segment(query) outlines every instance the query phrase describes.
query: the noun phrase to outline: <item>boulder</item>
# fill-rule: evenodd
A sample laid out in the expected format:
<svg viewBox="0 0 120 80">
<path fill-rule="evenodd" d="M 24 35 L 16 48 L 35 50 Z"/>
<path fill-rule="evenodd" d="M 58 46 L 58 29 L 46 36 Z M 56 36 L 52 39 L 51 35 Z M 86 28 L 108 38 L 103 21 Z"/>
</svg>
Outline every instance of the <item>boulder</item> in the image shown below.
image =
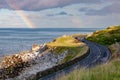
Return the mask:
<svg viewBox="0 0 120 80">
<path fill-rule="evenodd" d="M 41 52 L 47 51 L 45 50 L 48 49 L 48 48 L 46 44 L 40 45 L 35 44 L 32 46 L 32 50 L 28 51 L 24 51 L 17 54 L 12 55 L 3 57 L 1 62 L 0 65 L 0 80 L 2 79 L 5 80 L 3 79 L 13 78 L 17 76 L 21 73 L 28 67 L 30 67 L 36 64 L 37 58 L 39 60 L 41 56 L 41 55 L 45 54 Z"/>
<path fill-rule="evenodd" d="M 12 78 L 19 75 L 22 71 L 24 69 L 27 67 L 32 66 L 30 65 L 35 64 L 35 60 L 39 53 L 40 52 L 23 51 L 25 52 L 21 52 L 21 53 L 8 56 L 3 57 L 1 62 L 0 65 L 0 79 Z"/>
<path fill-rule="evenodd" d="M 40 49 L 39 52 L 40 53 L 41 53 L 48 49 L 48 46 L 45 44 L 43 44 Z"/>
<path fill-rule="evenodd" d="M 40 51 L 38 50 L 42 47 L 40 45 L 36 44 L 35 43 L 32 47 L 32 51 L 35 52 Z"/>
<path fill-rule="evenodd" d="M 21 52 L 20 54 L 22 61 L 29 64 L 30 65 L 35 63 L 35 60 L 38 56 L 39 52 L 35 52 L 27 51 L 23 51 L 25 52 Z"/>
<path fill-rule="evenodd" d="M 17 66 L 17 64 L 19 64 L 23 62 L 21 58 L 22 57 L 17 54 L 14 55 L 10 56 L 7 56 L 3 57 L 1 64 L 2 69 L 3 68 L 7 68 L 13 66 Z"/>
<path fill-rule="evenodd" d="M 0 65 L 0 79 L 6 79 L 4 78 L 14 77 L 18 75 L 21 70 L 22 70 L 24 66 L 24 62 L 23 62 L 21 57 L 17 54 L 11 56 L 7 56 L 3 57 L 2 61 Z"/>
</svg>

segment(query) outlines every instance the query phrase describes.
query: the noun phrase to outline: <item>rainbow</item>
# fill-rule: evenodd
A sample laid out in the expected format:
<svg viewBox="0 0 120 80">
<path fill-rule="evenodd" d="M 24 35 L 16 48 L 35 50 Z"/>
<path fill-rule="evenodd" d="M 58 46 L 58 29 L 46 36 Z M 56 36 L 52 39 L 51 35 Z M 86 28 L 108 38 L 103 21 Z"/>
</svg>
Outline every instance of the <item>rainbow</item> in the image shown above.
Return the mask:
<svg viewBox="0 0 120 80">
<path fill-rule="evenodd" d="M 30 28 L 36 28 L 35 25 L 36 24 L 32 24 L 34 23 L 28 19 L 28 18 L 23 11 L 16 11 L 16 12 L 20 17 L 23 21 L 23 23 L 24 21 L 26 25 Z"/>
<path fill-rule="evenodd" d="M 5 0 L 6 2 L 11 8 L 17 10 L 15 11 L 17 14 L 21 19 L 27 26 L 29 28 L 36 28 L 35 24 L 25 15 L 24 11 L 20 10 L 20 8 L 16 6 L 11 4 L 12 2 L 9 1 L 11 0 Z"/>
</svg>

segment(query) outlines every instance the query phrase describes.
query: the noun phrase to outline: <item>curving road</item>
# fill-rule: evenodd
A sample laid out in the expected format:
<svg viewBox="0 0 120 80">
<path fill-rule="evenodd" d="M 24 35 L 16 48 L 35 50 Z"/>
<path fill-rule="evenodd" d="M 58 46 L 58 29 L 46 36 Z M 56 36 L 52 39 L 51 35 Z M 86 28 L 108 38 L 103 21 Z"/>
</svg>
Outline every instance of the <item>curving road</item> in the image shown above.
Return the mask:
<svg viewBox="0 0 120 80">
<path fill-rule="evenodd" d="M 98 64 L 100 64 L 108 62 L 111 56 L 111 54 L 109 50 L 106 46 L 103 46 L 93 42 L 89 41 L 85 39 L 82 39 L 82 41 L 88 45 L 90 49 L 90 53 L 87 57 L 80 61 L 79 61 L 73 65 L 70 66 L 64 69 L 49 75 L 43 78 L 39 79 L 40 80 L 54 80 L 54 79 L 59 77 L 59 75 L 67 74 L 68 73 L 76 69 L 78 69 L 82 67 L 88 68 L 94 66 Z M 78 37 L 77 39 L 81 41 Z"/>
</svg>

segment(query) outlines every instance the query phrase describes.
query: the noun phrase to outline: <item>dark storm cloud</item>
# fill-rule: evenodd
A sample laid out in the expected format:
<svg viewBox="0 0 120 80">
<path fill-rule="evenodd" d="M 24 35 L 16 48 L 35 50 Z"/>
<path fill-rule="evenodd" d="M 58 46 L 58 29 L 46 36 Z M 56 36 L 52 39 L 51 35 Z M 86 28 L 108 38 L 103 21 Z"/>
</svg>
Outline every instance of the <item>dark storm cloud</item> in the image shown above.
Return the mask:
<svg viewBox="0 0 120 80">
<path fill-rule="evenodd" d="M 78 3 L 92 4 L 96 3 L 100 3 L 102 1 L 98 0 L 0 0 L 0 8 L 6 8 L 10 9 L 10 8 L 14 9 L 27 10 L 31 10 L 29 11 L 37 10 L 35 11 L 39 10 L 37 11 L 50 8 L 63 7 L 67 5 Z"/>
<path fill-rule="evenodd" d="M 116 2 L 112 4 L 104 7 L 103 8 L 98 10 L 87 8 L 81 8 L 80 10 L 81 12 L 85 12 L 86 15 L 95 15 L 102 16 L 110 14 L 120 14 L 120 3 L 118 2 L 117 4 Z M 118 0 L 116 0 L 116 1 L 117 1 Z"/>
</svg>

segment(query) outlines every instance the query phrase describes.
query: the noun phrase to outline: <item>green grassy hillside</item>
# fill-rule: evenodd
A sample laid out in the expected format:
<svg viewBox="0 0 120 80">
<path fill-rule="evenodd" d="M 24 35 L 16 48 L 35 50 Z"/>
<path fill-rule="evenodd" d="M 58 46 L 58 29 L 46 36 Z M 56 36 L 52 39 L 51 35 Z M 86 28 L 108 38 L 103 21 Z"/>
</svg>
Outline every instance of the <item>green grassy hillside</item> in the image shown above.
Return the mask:
<svg viewBox="0 0 120 80">
<path fill-rule="evenodd" d="M 103 45 L 107 45 L 110 49 L 112 53 L 112 57 L 109 63 L 101 65 L 99 65 L 91 69 L 84 69 L 76 70 L 72 72 L 66 76 L 64 76 L 58 79 L 59 80 L 120 80 L 120 26 L 111 26 L 113 27 L 108 27 L 107 29 L 94 32 L 91 36 L 87 37 L 87 39 L 91 41 L 96 42 Z"/>
<path fill-rule="evenodd" d="M 74 39 L 72 35 L 70 36 L 71 35 L 67 36 L 64 35 L 64 36 L 57 38 L 52 42 L 48 43 L 47 45 L 52 51 L 52 52 L 56 54 L 56 55 L 59 54 L 63 53 L 65 51 L 69 52 L 68 53 L 66 57 L 60 62 L 62 63 L 67 62 L 77 57 L 82 55 L 83 54 L 87 52 L 88 48 L 88 46 L 82 42 L 80 42 L 75 39 Z"/>
<path fill-rule="evenodd" d="M 91 41 L 96 42 L 103 45 L 110 45 L 116 42 L 120 42 L 120 26 L 111 26 L 113 27 L 108 27 L 107 29 L 94 32 L 94 33 L 90 36 L 86 38 Z"/>
</svg>

